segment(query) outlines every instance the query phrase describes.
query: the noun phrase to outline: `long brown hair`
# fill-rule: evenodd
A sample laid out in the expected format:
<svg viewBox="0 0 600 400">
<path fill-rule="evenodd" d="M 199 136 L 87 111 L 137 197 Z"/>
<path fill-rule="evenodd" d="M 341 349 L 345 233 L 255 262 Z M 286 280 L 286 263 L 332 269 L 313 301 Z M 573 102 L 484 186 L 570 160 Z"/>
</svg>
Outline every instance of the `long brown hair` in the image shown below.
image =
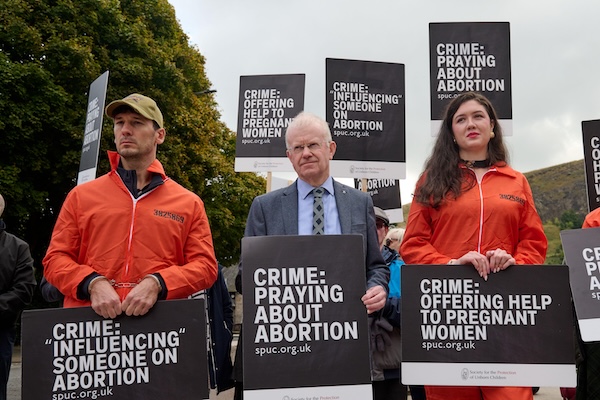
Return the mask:
<svg viewBox="0 0 600 400">
<path fill-rule="evenodd" d="M 490 119 L 494 124 L 495 137 L 489 141 L 487 151 L 490 165 L 506 165 L 508 161 L 508 153 L 503 141 L 502 129 L 499 123 L 495 109 L 489 100 L 481 94 L 473 92 L 465 92 L 453 99 L 447 106 L 439 133 L 431 154 L 426 162 L 424 170 L 419 179 L 415 196 L 417 202 L 438 208 L 447 196 L 456 198 L 476 184 L 475 177 L 470 171 L 459 166 L 460 161 L 459 148 L 455 142 L 452 127 L 452 120 L 461 105 L 467 101 L 474 100 L 481 104 L 487 112 Z"/>
</svg>

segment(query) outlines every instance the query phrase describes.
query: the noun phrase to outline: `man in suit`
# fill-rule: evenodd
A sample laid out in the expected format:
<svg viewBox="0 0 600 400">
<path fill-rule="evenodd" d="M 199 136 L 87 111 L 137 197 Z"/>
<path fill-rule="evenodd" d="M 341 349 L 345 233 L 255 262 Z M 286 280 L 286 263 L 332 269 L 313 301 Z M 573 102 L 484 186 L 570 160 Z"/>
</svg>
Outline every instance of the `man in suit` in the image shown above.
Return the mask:
<svg viewBox="0 0 600 400">
<path fill-rule="evenodd" d="M 330 174 L 329 164 L 336 151 L 336 144 L 332 139 L 327 122 L 312 114 L 302 112 L 292 121 L 286 131 L 286 153 L 298 175 L 296 182 L 287 187 L 256 197 L 251 206 L 246 225 L 245 236 L 287 235 L 312 235 L 313 188 L 324 187 L 323 202 L 325 209 L 325 234 L 361 234 L 363 238 L 367 284 L 367 290 L 362 300 L 369 314 L 379 310 L 385 305 L 387 294 L 387 284 L 389 277 L 389 271 L 379 249 L 374 210 L 371 198 L 368 194 L 334 181 Z"/>
<path fill-rule="evenodd" d="M 298 176 L 296 182 L 287 187 L 256 197 L 251 206 L 246 225 L 245 236 L 287 235 L 313 235 L 313 210 L 314 188 L 325 188 L 322 198 L 324 209 L 324 234 L 362 234 L 367 284 L 366 292 L 361 299 L 369 314 L 380 310 L 386 304 L 389 272 L 379 248 L 374 210 L 371 198 L 368 194 L 334 181 L 330 175 L 330 161 L 336 152 L 336 144 L 333 140 L 327 122 L 313 114 L 302 112 L 291 122 L 286 131 L 286 153 Z M 241 266 L 236 283 L 237 289 L 241 292 Z M 236 353 L 236 365 L 242 360 Z M 237 383 L 236 397 L 241 386 Z"/>
</svg>

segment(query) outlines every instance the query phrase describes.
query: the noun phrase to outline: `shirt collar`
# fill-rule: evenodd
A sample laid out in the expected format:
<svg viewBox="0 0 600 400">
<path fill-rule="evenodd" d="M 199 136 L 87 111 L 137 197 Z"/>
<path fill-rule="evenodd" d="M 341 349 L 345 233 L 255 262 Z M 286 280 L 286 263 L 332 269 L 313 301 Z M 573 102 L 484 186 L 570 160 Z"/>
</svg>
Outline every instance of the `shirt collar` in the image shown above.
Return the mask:
<svg viewBox="0 0 600 400">
<path fill-rule="evenodd" d="M 300 200 L 301 199 L 305 199 L 311 192 L 315 187 L 314 187 L 302 180 L 303 179 L 297 178 L 297 187 Z M 320 187 L 323 187 L 329 194 L 334 195 L 333 179 L 330 175 L 327 179 Z"/>
</svg>

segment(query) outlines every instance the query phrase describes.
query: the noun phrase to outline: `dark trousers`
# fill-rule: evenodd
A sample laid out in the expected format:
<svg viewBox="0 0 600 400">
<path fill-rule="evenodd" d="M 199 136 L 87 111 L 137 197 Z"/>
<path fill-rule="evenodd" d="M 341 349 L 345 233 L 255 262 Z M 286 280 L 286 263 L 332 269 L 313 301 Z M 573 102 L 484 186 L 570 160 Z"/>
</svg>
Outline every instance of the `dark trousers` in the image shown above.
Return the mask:
<svg viewBox="0 0 600 400">
<path fill-rule="evenodd" d="M 388 379 L 380 381 L 372 381 L 373 400 L 403 400 L 407 399 L 407 387 L 403 385 L 399 379 Z"/>
<path fill-rule="evenodd" d="M 243 400 L 243 344 L 242 335 L 243 327 L 241 325 L 234 359 L 233 374 L 233 378 L 235 382 L 234 391 L 234 400 Z"/>
<path fill-rule="evenodd" d="M 423 385 L 409 385 L 410 392 L 412 400 L 425 400 L 426 396 L 425 389 Z"/>
<path fill-rule="evenodd" d="M 16 336 L 16 331 L 14 327 L 9 328 L 0 328 L 0 400 L 7 400 L 7 387 L 12 359 L 12 354 Z"/>
</svg>

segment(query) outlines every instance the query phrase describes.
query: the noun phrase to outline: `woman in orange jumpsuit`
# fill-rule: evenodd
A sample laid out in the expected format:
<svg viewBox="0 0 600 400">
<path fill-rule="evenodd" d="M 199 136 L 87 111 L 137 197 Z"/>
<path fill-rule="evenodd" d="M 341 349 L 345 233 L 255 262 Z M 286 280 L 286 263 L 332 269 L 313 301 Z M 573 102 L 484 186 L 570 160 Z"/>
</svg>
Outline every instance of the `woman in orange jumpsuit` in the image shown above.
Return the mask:
<svg viewBox="0 0 600 400">
<path fill-rule="evenodd" d="M 507 166 L 508 156 L 495 110 L 487 98 L 477 93 L 467 92 L 458 96 L 449 104 L 431 155 L 417 184 L 400 253 L 407 264 L 445 264 L 472 265 L 486 281 L 489 274 L 501 271 L 515 264 L 544 264 L 547 247 L 547 242 L 540 219 L 535 208 L 531 189 L 524 175 Z M 531 387 L 476 387 L 426 386 L 427 400 L 453 399 L 470 400 L 520 400 L 533 398 Z"/>
</svg>

